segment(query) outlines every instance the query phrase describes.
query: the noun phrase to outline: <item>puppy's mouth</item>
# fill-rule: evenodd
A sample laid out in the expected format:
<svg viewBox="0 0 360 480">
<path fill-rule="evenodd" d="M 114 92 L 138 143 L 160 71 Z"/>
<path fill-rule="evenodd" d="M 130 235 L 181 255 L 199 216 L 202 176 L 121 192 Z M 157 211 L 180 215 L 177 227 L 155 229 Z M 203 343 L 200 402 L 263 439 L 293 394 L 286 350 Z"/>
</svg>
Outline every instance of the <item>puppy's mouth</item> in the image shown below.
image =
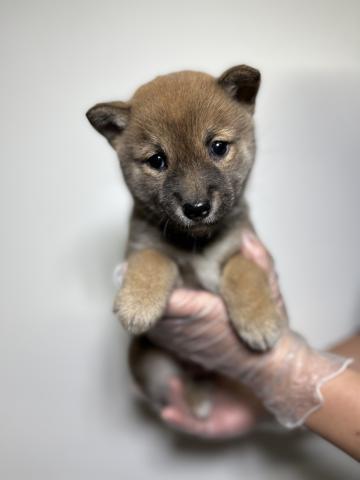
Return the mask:
<svg viewBox="0 0 360 480">
<path fill-rule="evenodd" d="M 168 215 L 166 220 L 162 222 L 161 228 L 163 235 L 167 237 L 169 236 L 175 239 L 179 236 L 179 238 L 189 237 L 190 238 L 210 238 L 212 234 L 217 228 L 218 220 L 209 218 L 197 220 L 192 220 L 185 217 L 182 212 L 177 210 L 170 215 Z"/>
<path fill-rule="evenodd" d="M 167 202 L 165 198 L 160 201 L 159 206 L 162 211 L 162 219 L 159 227 L 164 231 L 171 231 L 173 235 L 177 232 L 181 235 L 188 235 L 191 237 L 210 237 L 222 224 L 224 219 L 231 211 L 234 204 L 235 198 L 231 192 L 222 193 L 216 192 L 208 200 L 188 202 L 187 200 Z"/>
</svg>

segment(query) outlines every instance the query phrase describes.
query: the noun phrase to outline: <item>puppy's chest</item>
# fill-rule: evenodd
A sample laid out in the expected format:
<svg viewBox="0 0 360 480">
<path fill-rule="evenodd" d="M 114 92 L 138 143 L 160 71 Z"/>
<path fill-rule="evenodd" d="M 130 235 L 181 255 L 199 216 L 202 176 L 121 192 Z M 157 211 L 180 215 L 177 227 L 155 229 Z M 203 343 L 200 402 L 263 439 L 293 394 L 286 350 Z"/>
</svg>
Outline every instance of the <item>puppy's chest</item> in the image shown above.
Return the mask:
<svg viewBox="0 0 360 480">
<path fill-rule="evenodd" d="M 154 228 L 142 222 L 137 221 L 133 221 L 129 240 L 128 253 L 148 248 L 157 250 L 172 259 L 178 265 L 180 276 L 178 286 L 182 286 L 199 289 L 204 289 L 218 294 L 222 267 L 228 258 L 240 250 L 242 222 L 240 221 L 220 237 L 216 241 L 205 247 L 200 251 L 188 251 L 177 247 L 163 238 L 159 232 Z"/>
<path fill-rule="evenodd" d="M 177 262 L 180 272 L 182 286 L 193 288 L 199 288 L 208 290 L 217 293 L 219 288 L 221 265 L 219 259 L 213 256 L 202 254 L 190 254 L 186 255 L 182 254 L 177 258 Z"/>
</svg>

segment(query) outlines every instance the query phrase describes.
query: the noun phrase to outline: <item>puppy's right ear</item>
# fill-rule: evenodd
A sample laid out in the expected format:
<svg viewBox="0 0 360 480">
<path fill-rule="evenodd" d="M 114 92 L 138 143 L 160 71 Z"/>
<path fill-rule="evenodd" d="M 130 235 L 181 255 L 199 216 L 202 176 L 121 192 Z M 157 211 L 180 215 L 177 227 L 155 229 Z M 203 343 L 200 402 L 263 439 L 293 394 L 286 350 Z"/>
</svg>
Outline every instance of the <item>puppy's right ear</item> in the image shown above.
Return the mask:
<svg viewBox="0 0 360 480">
<path fill-rule="evenodd" d="M 100 103 L 89 109 L 86 114 L 89 121 L 96 130 L 107 138 L 107 139 L 111 145 L 116 137 L 120 135 L 126 127 L 128 123 L 130 115 L 130 105 L 124 102 L 116 101 L 117 102 Z"/>
<path fill-rule="evenodd" d="M 257 94 L 259 89 L 261 78 L 260 72 L 255 68 L 245 65 L 238 65 L 227 70 L 222 74 L 218 80 L 219 85 L 234 99 L 240 103 L 252 113 L 253 113 Z"/>
</svg>

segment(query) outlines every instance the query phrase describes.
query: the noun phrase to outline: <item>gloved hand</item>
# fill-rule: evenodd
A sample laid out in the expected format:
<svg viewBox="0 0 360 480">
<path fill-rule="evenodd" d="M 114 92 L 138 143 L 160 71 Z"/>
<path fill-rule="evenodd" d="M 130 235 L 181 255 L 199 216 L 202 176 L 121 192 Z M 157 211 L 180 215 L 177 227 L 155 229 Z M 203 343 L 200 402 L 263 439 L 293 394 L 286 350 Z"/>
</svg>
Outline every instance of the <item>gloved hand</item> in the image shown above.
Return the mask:
<svg viewBox="0 0 360 480">
<path fill-rule="evenodd" d="M 267 419 L 268 415 L 261 403 L 249 389 L 238 382 L 227 379 L 220 375 L 209 374 L 204 376 L 200 382 L 192 377 L 191 381 L 196 381 L 197 387 L 202 394 L 207 406 L 206 414 L 201 416 L 194 414 L 193 406 L 188 398 L 187 387 L 187 379 L 180 375 L 169 377 L 167 382 L 168 392 L 165 405 L 154 405 L 151 398 L 145 399 L 153 405 L 156 411 L 167 424 L 176 429 L 189 434 L 208 439 L 226 439 L 243 436 L 261 422 Z"/>
<path fill-rule="evenodd" d="M 224 304 L 220 298 L 208 292 L 179 289 L 173 293 L 164 319 L 149 332 L 149 336 L 155 343 L 172 352 L 178 357 L 195 363 L 210 371 L 214 371 L 247 385 L 263 403 L 267 410 L 271 412 L 283 426 L 290 428 L 302 425 L 308 416 L 322 406 L 323 400 L 320 389 L 323 384 L 342 372 L 352 361 L 330 353 L 317 351 L 311 348 L 303 337 L 287 328 L 273 349 L 265 353 L 252 352 L 243 344 L 233 329 L 228 319 Z M 255 261 L 268 272 L 270 284 L 273 290 L 274 298 L 281 310 L 285 313 L 271 259 L 266 250 L 252 233 L 249 237 L 242 242 L 244 254 Z"/>
<path fill-rule="evenodd" d="M 150 342 L 145 338 L 136 338 L 132 339 L 129 351 L 129 367 L 135 382 L 133 390 L 137 397 L 143 401 L 170 426 L 183 432 L 209 439 L 227 439 L 243 435 L 261 421 L 267 418 L 268 414 L 260 402 L 248 388 L 236 381 L 231 380 L 213 372 L 207 372 L 197 365 L 188 362 L 184 362 Z"/>
</svg>

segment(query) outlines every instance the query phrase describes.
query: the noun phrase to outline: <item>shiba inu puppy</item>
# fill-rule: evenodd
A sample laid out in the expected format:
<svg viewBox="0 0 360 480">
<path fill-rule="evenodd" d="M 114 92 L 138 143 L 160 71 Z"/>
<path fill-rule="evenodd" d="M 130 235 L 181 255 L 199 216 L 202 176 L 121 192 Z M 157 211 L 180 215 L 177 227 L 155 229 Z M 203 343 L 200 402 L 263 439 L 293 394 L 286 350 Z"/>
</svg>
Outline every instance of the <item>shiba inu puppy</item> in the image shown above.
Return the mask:
<svg viewBox="0 0 360 480">
<path fill-rule="evenodd" d="M 117 152 L 125 180 L 133 196 L 134 205 L 127 251 L 128 266 L 123 285 L 116 297 L 114 307 L 124 327 L 134 334 L 145 333 L 161 318 L 170 293 L 177 286 L 197 287 L 220 293 L 226 304 L 230 318 L 240 337 L 253 349 L 264 350 L 272 346 L 279 336 L 283 320 L 279 315 L 270 296 L 262 270 L 239 254 L 241 231 L 252 228 L 244 193 L 255 156 L 255 143 L 253 117 L 256 96 L 260 83 L 260 73 L 256 69 L 243 65 L 231 68 L 216 79 L 204 73 L 184 71 L 158 77 L 139 88 L 129 102 L 98 103 L 86 113 L 89 121 L 110 143 Z"/>
<path fill-rule="evenodd" d="M 274 345 L 280 335 L 284 320 L 273 303 L 265 272 L 239 253 L 243 231 L 253 230 L 244 196 L 246 186 L 255 158 L 255 141 L 253 117 L 256 97 L 260 83 L 260 71 L 245 65 L 229 68 L 218 79 L 200 72 L 184 71 L 160 76 L 139 88 L 128 102 L 117 101 L 97 104 L 86 113 L 90 123 L 106 138 L 117 153 L 125 180 L 134 200 L 127 251 L 127 269 L 123 284 L 115 298 L 114 309 L 125 328 L 133 334 L 146 334 L 162 316 L 170 294 L 178 286 L 205 289 L 220 294 L 225 302 L 230 319 L 239 336 L 250 348 L 263 351 Z"/>
</svg>

